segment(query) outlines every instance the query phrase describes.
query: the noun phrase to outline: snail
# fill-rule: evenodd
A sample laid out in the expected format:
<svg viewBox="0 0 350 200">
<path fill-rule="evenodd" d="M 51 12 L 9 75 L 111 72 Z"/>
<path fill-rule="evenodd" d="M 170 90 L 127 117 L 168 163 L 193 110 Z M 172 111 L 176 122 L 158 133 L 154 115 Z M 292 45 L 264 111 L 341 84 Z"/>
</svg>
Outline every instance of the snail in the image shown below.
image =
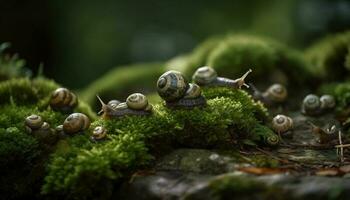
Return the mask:
<svg viewBox="0 0 350 200">
<path fill-rule="evenodd" d="M 105 118 L 110 118 L 121 117 L 127 115 L 150 115 L 152 112 L 153 108 L 151 104 L 150 105 L 146 96 L 140 93 L 134 93 L 130 95 L 129 95 L 125 102 L 119 103 L 115 100 L 110 101 L 108 104 L 105 104 L 101 98 L 97 95 L 97 97 L 100 102 L 102 106 L 102 110 L 98 113 L 102 113 L 102 117 Z"/>
<path fill-rule="evenodd" d="M 311 122 L 307 122 L 310 124 L 311 128 L 311 132 L 317 137 L 317 141 L 321 144 L 325 144 L 337 139 L 338 137 L 338 133 L 339 129 L 336 125 L 332 125 L 328 124 L 324 127 L 326 128 L 322 128 L 318 126 L 317 126 Z"/>
<path fill-rule="evenodd" d="M 28 116 L 25 120 L 25 128 L 27 132 L 32 134 L 38 139 L 43 142 L 47 144 L 52 144 L 56 142 L 57 140 L 57 136 L 54 131 L 50 126 L 49 123 L 43 121 L 43 119 L 38 115 L 33 115 L 35 114 Z"/>
<path fill-rule="evenodd" d="M 68 113 L 72 112 L 75 107 L 77 106 L 78 102 L 76 95 L 67 89 L 65 88 L 58 88 L 52 93 L 50 101 L 50 105 L 53 110 L 62 112 L 63 113 Z"/>
<path fill-rule="evenodd" d="M 333 96 L 331 95 L 322 95 L 320 98 L 321 105 L 321 109 L 324 111 L 331 110 L 336 106 L 336 102 Z"/>
<path fill-rule="evenodd" d="M 285 133 L 289 131 L 293 128 L 293 121 L 290 117 L 283 115 L 279 114 L 274 117 L 272 121 L 272 127 L 274 131 L 280 135 L 280 134 Z"/>
<path fill-rule="evenodd" d="M 192 78 L 193 81 L 200 86 L 222 86 L 231 87 L 237 89 L 241 89 L 242 86 L 246 86 L 248 88 L 250 87 L 245 83 L 245 79 L 252 70 L 250 69 L 241 77 L 237 79 L 234 80 L 222 77 L 218 77 L 217 73 L 213 68 L 208 66 L 204 66 L 197 69 L 193 75 Z"/>
<path fill-rule="evenodd" d="M 321 112 L 321 104 L 320 100 L 318 96 L 313 94 L 308 94 L 304 99 L 302 103 L 302 107 L 301 111 L 303 114 L 312 116 L 319 115 Z"/>
<path fill-rule="evenodd" d="M 97 126 L 93 131 L 93 133 L 91 139 L 91 140 L 95 141 L 99 141 L 105 139 L 107 135 L 107 131 L 106 128 L 105 128 L 102 126 Z"/>
<path fill-rule="evenodd" d="M 160 97 L 165 100 L 166 106 L 174 108 L 192 108 L 200 106 L 205 106 L 206 102 L 205 98 L 201 95 L 201 88 L 196 84 L 192 83 L 188 83 L 184 76 L 180 72 L 176 71 L 167 71 L 158 78 L 157 85 L 157 90 Z"/>
<path fill-rule="evenodd" d="M 73 113 L 67 117 L 63 123 L 63 132 L 67 134 L 72 134 L 82 132 L 88 129 L 90 125 L 90 120 L 85 114 L 79 113 Z"/>
<path fill-rule="evenodd" d="M 322 114 L 335 108 L 336 104 L 336 102 L 333 96 L 329 95 L 322 95 L 321 97 L 317 97 L 319 96 L 312 94 L 308 94 L 304 99 L 302 105 L 302 109 L 301 109 L 303 114 L 311 116 L 314 116 Z"/>
<path fill-rule="evenodd" d="M 265 143 L 269 145 L 274 146 L 278 145 L 280 141 L 280 137 L 278 135 L 272 134 L 274 135 L 270 135 L 266 137 L 265 138 Z"/>
<path fill-rule="evenodd" d="M 253 95 L 252 95 L 255 100 L 258 100 L 265 104 L 267 106 L 272 106 L 284 103 L 287 99 L 288 95 L 287 89 L 283 85 L 276 83 L 267 88 L 266 91 L 262 92 L 259 91 L 254 85 L 250 84 L 249 84 L 251 87 L 253 91 Z"/>
</svg>

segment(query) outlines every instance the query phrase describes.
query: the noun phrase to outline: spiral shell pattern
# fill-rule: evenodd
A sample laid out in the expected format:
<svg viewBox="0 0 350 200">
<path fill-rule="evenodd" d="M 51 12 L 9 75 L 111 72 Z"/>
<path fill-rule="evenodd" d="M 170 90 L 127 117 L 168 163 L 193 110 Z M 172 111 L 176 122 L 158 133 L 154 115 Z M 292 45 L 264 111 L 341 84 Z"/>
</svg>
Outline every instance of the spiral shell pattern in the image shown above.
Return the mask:
<svg viewBox="0 0 350 200">
<path fill-rule="evenodd" d="M 304 99 L 302 105 L 302 112 L 305 114 L 311 114 L 311 115 L 320 113 L 321 109 L 321 104 L 320 100 L 318 96 L 313 94 L 308 94 Z"/>
<path fill-rule="evenodd" d="M 205 85 L 213 82 L 217 77 L 218 76 L 216 71 L 211 67 L 207 66 L 203 66 L 205 67 L 201 67 L 196 70 L 192 77 L 192 79 L 196 84 L 201 85 Z"/>
<path fill-rule="evenodd" d="M 292 129 L 293 127 L 293 121 L 290 117 L 283 115 L 278 115 L 274 117 L 272 121 L 272 128 L 273 128 L 275 132 L 279 133 L 283 133 L 288 131 Z"/>
<path fill-rule="evenodd" d="M 41 117 L 41 116 L 33 114 L 33 115 L 28 116 L 25 120 L 25 125 L 32 129 L 37 129 L 41 128 L 41 127 L 43 124 L 44 123 L 42 118 Z"/>
<path fill-rule="evenodd" d="M 71 134 L 80 132 L 88 129 L 90 125 L 90 120 L 85 114 L 79 113 L 73 113 L 66 118 L 63 124 L 63 131 L 66 133 Z"/>
<path fill-rule="evenodd" d="M 121 102 L 117 100 L 112 100 L 108 102 L 107 105 L 114 109 L 116 109 L 117 105 L 119 105 Z"/>
<path fill-rule="evenodd" d="M 270 135 L 265 138 L 265 143 L 267 143 L 269 145 L 274 146 L 278 144 L 279 144 L 280 139 L 278 135 Z"/>
<path fill-rule="evenodd" d="M 320 97 L 321 107 L 322 109 L 327 110 L 332 109 L 336 106 L 336 102 L 334 97 L 331 95 L 323 95 Z"/>
<path fill-rule="evenodd" d="M 105 138 L 107 134 L 107 132 L 106 128 L 105 128 L 102 126 L 97 126 L 93 131 L 92 137 L 94 138 L 92 139 L 99 140 Z"/>
<path fill-rule="evenodd" d="M 65 111 L 65 109 L 72 108 L 73 108 L 77 105 L 78 101 L 76 95 L 67 89 L 65 88 L 58 88 L 52 93 L 50 101 L 50 105 L 53 109 Z"/>
<path fill-rule="evenodd" d="M 265 96 L 269 98 L 271 100 L 275 102 L 284 102 L 287 98 L 288 94 L 287 90 L 283 85 L 279 84 L 273 84 L 267 89 L 264 95 Z"/>
<path fill-rule="evenodd" d="M 140 93 L 135 93 L 133 94 L 132 94 L 126 99 L 126 103 L 129 108 L 132 109 L 137 110 L 141 110 L 145 109 L 148 105 L 148 100 L 146 96 Z"/>
<path fill-rule="evenodd" d="M 198 98 L 200 95 L 201 97 L 201 88 L 196 84 L 189 83 L 189 86 L 185 94 L 184 98 L 191 98 L 189 99 Z"/>
<path fill-rule="evenodd" d="M 175 101 L 183 97 L 185 94 L 188 87 L 188 83 L 184 76 L 179 72 L 177 71 L 168 71 L 161 75 L 157 82 L 157 89 L 158 93 L 162 99 L 163 98 L 166 101 Z"/>
</svg>

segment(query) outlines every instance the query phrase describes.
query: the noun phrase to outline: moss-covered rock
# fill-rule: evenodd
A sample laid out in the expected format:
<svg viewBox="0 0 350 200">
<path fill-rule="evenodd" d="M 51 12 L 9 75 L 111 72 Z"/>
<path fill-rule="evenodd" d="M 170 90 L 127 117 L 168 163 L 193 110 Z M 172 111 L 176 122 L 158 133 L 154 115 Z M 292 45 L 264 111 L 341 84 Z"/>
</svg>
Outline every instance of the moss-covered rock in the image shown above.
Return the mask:
<svg viewBox="0 0 350 200">
<path fill-rule="evenodd" d="M 162 63 L 146 63 L 144 64 L 138 64 L 127 66 L 118 67 L 106 73 L 107 74 L 93 82 L 83 90 L 80 92 L 79 96 L 86 102 L 90 105 L 95 105 L 95 107 L 100 106 L 96 98 L 97 93 L 103 99 L 109 100 L 113 99 L 117 99 L 123 101 L 129 93 L 139 92 L 147 94 L 156 91 L 156 81 L 160 75 L 164 72 L 164 68 Z"/>
<path fill-rule="evenodd" d="M 349 47 L 350 43 L 350 33 L 348 30 L 347 32 L 341 33 L 327 37 L 316 43 L 310 47 L 305 51 L 305 57 L 312 67 L 312 71 L 317 75 L 324 80 L 331 81 L 337 81 L 344 80 L 349 72 L 350 68 L 348 55 L 350 55 Z"/>
</svg>

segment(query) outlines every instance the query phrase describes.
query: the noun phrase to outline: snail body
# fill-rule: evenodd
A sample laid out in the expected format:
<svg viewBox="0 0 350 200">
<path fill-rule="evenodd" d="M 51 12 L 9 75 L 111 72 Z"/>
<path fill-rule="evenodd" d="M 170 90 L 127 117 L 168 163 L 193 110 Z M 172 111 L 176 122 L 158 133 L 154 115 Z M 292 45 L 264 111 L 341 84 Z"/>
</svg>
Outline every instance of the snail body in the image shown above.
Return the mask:
<svg viewBox="0 0 350 200">
<path fill-rule="evenodd" d="M 215 86 L 219 86 L 228 87 L 232 88 L 239 89 L 243 86 L 249 87 L 244 81 L 248 74 L 252 72 L 251 68 L 241 77 L 237 79 L 234 80 L 222 77 L 218 77 L 217 73 L 213 68 L 208 66 L 203 66 L 205 67 L 201 67 L 196 70 L 192 77 L 193 82 L 199 85 L 200 86 L 210 86 L 208 87 Z"/>
<path fill-rule="evenodd" d="M 287 100 L 288 94 L 287 90 L 283 85 L 276 83 L 267 88 L 266 91 L 262 92 L 260 91 L 251 84 L 250 85 L 253 91 L 253 95 L 252 95 L 255 100 L 258 100 L 265 104 L 267 106 L 272 106 L 282 104 Z"/>
<path fill-rule="evenodd" d="M 273 118 L 272 123 L 272 127 L 275 132 L 279 134 L 285 133 L 289 131 L 293 128 L 293 121 L 290 117 L 283 115 L 277 115 Z"/>
<path fill-rule="evenodd" d="M 329 125 L 329 124 L 324 128 L 322 128 L 310 122 L 309 123 L 311 127 L 311 131 L 317 138 L 317 142 L 321 144 L 325 144 L 337 139 L 338 139 L 338 134 L 339 128 L 335 125 Z"/>
<path fill-rule="evenodd" d="M 97 126 L 93 131 L 91 138 L 91 140 L 95 141 L 99 141 L 104 140 L 107 136 L 107 132 L 106 128 L 105 128 L 102 126 Z"/>
<path fill-rule="evenodd" d="M 151 104 L 150 105 L 146 96 L 140 93 L 134 93 L 130 95 L 129 95 L 125 102 L 118 102 L 120 103 L 112 105 L 111 101 L 107 104 L 104 103 L 101 98 L 97 96 L 102 106 L 100 113 L 102 113 L 102 117 L 105 118 L 115 118 L 122 117 L 128 115 L 141 115 L 139 116 L 150 115 L 152 112 L 153 108 Z"/>
<path fill-rule="evenodd" d="M 302 106 L 301 111 L 304 115 L 315 116 L 322 114 L 331 110 L 336 106 L 336 103 L 334 97 L 330 95 L 322 95 L 321 97 L 317 97 L 319 96 L 312 94 L 308 94 L 304 99 L 302 103 Z"/>
<path fill-rule="evenodd" d="M 77 106 L 78 102 L 77 96 L 66 88 L 58 88 L 52 93 L 50 101 L 50 106 L 53 110 L 58 111 L 64 113 L 68 113 L 72 112 L 75 107 Z"/>
<path fill-rule="evenodd" d="M 165 100 L 167 106 L 173 108 L 186 108 L 190 109 L 196 107 L 205 106 L 206 102 L 205 98 L 201 95 L 201 88 L 197 84 L 193 83 L 188 83 L 184 76 L 180 72 L 174 71 L 169 71 L 161 75 L 157 82 L 157 90 L 160 97 Z"/>
<path fill-rule="evenodd" d="M 67 117 L 63 123 L 63 132 L 67 134 L 73 134 L 77 133 L 82 132 L 88 129 L 90 125 L 90 120 L 85 114 L 79 113 L 73 113 Z"/>
</svg>

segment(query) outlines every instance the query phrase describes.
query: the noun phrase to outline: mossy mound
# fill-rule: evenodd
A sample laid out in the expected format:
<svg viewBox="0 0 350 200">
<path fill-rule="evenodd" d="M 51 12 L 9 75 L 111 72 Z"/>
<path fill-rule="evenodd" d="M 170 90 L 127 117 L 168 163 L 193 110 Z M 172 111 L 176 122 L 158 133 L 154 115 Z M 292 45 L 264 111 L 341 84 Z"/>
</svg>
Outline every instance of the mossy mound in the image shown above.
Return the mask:
<svg viewBox="0 0 350 200">
<path fill-rule="evenodd" d="M 350 63 L 349 59 L 350 51 L 350 31 L 346 31 L 348 32 L 341 33 L 327 37 L 316 43 L 310 47 L 305 51 L 305 57 L 308 62 L 312 65 L 312 69 L 314 73 L 324 80 L 331 81 L 340 81 L 345 79 L 350 70 Z"/>
<path fill-rule="evenodd" d="M 4 174 L 0 179 L 0 182 L 3 186 L 0 191 L 4 198 L 9 199 L 27 197 L 38 198 L 40 194 L 40 190 L 45 174 L 45 169 L 49 155 L 56 150 L 56 144 L 59 139 L 58 134 L 52 130 L 51 134 L 44 134 L 40 135 L 27 133 L 25 130 L 24 121 L 26 117 L 32 114 L 36 114 L 41 116 L 43 120 L 49 123 L 51 128 L 55 128 L 58 125 L 62 124 L 67 115 L 58 112 L 54 112 L 49 106 L 49 101 L 52 91 L 59 87 L 55 82 L 41 77 L 32 79 L 26 78 L 15 78 L 0 82 L 0 152 L 1 168 Z M 93 120 L 96 116 L 86 104 L 80 101 L 79 106 L 75 111 L 86 113 Z"/>
<path fill-rule="evenodd" d="M 139 92 L 147 94 L 155 91 L 156 87 L 156 81 L 160 75 L 164 72 L 163 65 L 160 63 L 147 63 L 143 64 L 138 64 L 127 66 L 119 67 L 106 73 L 107 74 L 93 82 L 83 90 L 80 92 L 79 96 L 86 102 L 90 105 L 95 105 L 95 107 L 100 106 L 96 98 L 97 93 L 103 99 L 109 100 L 116 99 L 122 101 L 126 98 L 128 94 L 132 93 Z"/>
<path fill-rule="evenodd" d="M 297 85 L 301 85 L 306 81 L 314 76 L 310 68 L 304 60 L 302 55 L 297 51 L 289 48 L 278 42 L 271 39 L 249 35 L 230 34 L 225 37 L 221 36 L 212 38 L 199 45 L 191 54 L 177 58 L 168 62 L 169 69 L 174 69 L 182 71 L 189 79 L 197 68 L 206 65 L 208 65 L 216 69 L 219 75 L 230 78 L 238 78 L 250 68 L 254 70 L 249 79 L 254 80 L 254 83 L 263 85 L 278 82 L 294 87 Z"/>
<path fill-rule="evenodd" d="M 104 126 L 108 131 L 108 138 L 104 141 L 93 143 L 86 138 L 85 142 L 93 145 L 77 145 L 73 143 L 64 147 L 65 151 L 59 151 L 53 157 L 46 179 L 46 183 L 43 188 L 43 192 L 48 195 L 62 194 L 66 197 L 82 196 L 87 198 L 97 194 L 110 197 L 120 181 L 129 177 L 136 170 L 148 165 L 154 156 L 162 155 L 172 148 L 185 147 L 218 148 L 233 148 L 240 141 L 249 140 L 258 143 L 268 143 L 270 138 L 279 139 L 270 129 L 262 125 L 261 121 L 266 115 L 266 109 L 253 102 L 249 95 L 240 90 L 230 90 L 223 88 L 208 88 L 207 96 L 216 93 L 226 94 L 230 97 L 216 97 L 208 98 L 208 105 L 203 108 L 197 108 L 190 110 L 174 110 L 167 108 L 162 104 L 154 105 L 153 115 L 147 117 L 131 116 L 110 120 L 99 119 L 92 124 L 91 130 L 97 126 Z"/>
</svg>

